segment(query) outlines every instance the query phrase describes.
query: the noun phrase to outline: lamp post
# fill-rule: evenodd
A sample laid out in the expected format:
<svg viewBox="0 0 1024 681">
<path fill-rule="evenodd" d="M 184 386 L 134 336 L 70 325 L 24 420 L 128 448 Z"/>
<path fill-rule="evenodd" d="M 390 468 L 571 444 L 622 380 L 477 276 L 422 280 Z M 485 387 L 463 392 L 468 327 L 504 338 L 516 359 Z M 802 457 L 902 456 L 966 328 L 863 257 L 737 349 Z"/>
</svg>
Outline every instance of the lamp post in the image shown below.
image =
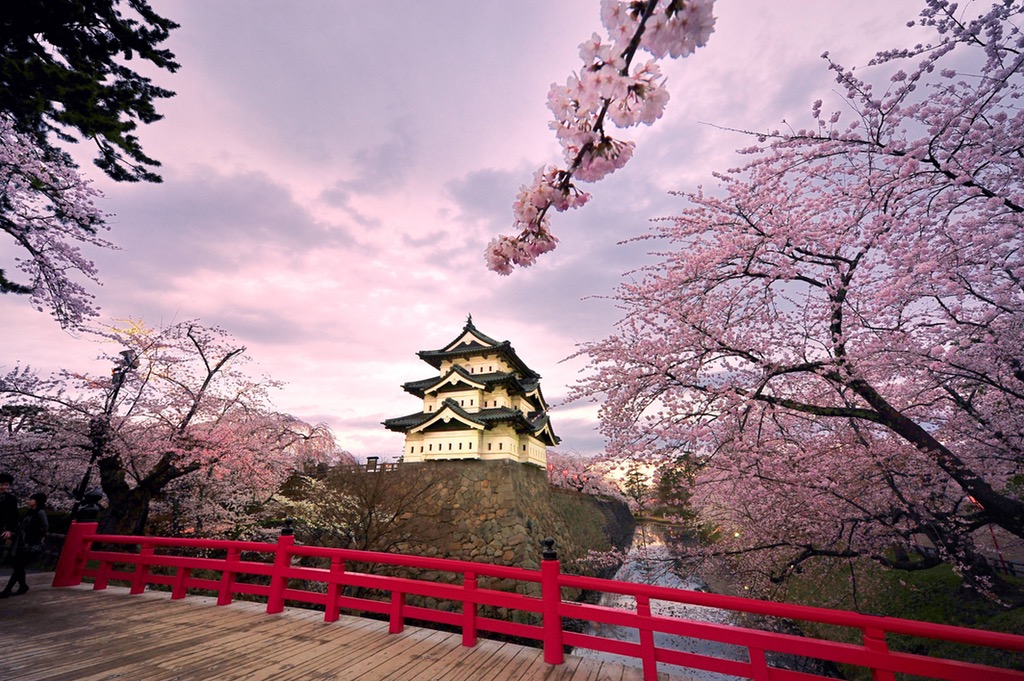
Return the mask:
<svg viewBox="0 0 1024 681">
<path fill-rule="evenodd" d="M 91 419 L 89 429 L 90 451 L 90 460 L 84 475 L 74 493 L 75 502 L 72 512 L 72 518 L 77 519 L 89 486 L 92 470 L 96 462 L 107 450 L 110 440 L 110 421 L 116 404 L 116 400 L 129 372 L 138 367 L 138 359 L 134 350 L 129 349 L 120 352 L 121 360 L 116 362 L 111 371 L 111 385 L 105 397 L 102 411 L 99 415 Z"/>
</svg>

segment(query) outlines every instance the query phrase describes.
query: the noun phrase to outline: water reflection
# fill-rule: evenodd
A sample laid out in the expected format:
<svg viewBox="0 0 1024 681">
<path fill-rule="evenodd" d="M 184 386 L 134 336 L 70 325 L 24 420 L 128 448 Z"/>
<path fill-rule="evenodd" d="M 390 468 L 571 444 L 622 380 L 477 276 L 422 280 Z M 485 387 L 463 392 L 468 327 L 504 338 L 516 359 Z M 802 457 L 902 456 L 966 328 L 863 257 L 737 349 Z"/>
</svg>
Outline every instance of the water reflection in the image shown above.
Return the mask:
<svg viewBox="0 0 1024 681">
<path fill-rule="evenodd" d="M 680 576 L 674 569 L 672 557 L 665 543 L 662 529 L 652 525 L 639 525 L 636 530 L 627 559 L 615 575 L 614 579 L 627 582 L 651 584 L 673 588 L 707 591 L 705 583 L 696 575 Z M 660 648 L 694 653 L 747 662 L 747 651 L 743 647 L 655 632 L 655 645 Z M 736 624 L 731 612 L 711 608 L 651 600 L 651 614 L 721 624 Z M 678 667 L 662 663 L 657 667 L 661 671 L 684 678 L 702 681 L 738 681 L 740 677 Z M 587 633 L 624 641 L 639 642 L 639 631 L 612 625 L 598 624 L 593 626 Z M 576 649 L 572 653 L 579 657 L 620 662 L 625 665 L 640 667 L 639 659 L 584 649 Z M 599 605 L 635 611 L 636 605 L 633 597 L 614 594 L 604 594 Z"/>
</svg>

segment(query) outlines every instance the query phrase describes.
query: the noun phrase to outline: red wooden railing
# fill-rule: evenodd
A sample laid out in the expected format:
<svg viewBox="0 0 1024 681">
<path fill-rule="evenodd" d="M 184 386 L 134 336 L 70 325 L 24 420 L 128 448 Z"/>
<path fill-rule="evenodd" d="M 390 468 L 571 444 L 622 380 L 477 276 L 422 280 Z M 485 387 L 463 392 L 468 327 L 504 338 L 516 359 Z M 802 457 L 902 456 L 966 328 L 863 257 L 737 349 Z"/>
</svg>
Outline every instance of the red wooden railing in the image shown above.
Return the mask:
<svg viewBox="0 0 1024 681">
<path fill-rule="evenodd" d="M 67 537 L 52 586 L 77 586 L 85 576 L 94 580 L 93 589 L 105 589 L 110 581 L 128 582 L 132 594 L 142 593 L 148 584 L 169 586 L 172 599 L 184 598 L 192 589 L 217 593 L 219 605 L 229 604 L 237 593 L 266 598 L 268 613 L 282 612 L 286 601 L 323 606 L 325 622 L 337 621 L 341 609 L 379 613 L 388 617 L 390 633 L 401 632 L 408 618 L 461 628 L 463 645 L 474 646 L 481 631 L 541 641 L 547 663 L 562 664 L 565 645 L 639 658 L 645 681 L 656 680 L 658 662 L 766 681 L 804 681 L 825 677 L 773 667 L 765 657 L 770 652 L 796 655 L 871 669 L 873 681 L 895 681 L 897 673 L 954 681 L 1024 681 L 1024 656 L 1019 656 L 1014 670 L 888 650 L 887 635 L 897 634 L 935 641 L 947 641 L 1024 653 L 1024 637 L 936 624 L 563 574 L 549 545 L 540 571 L 446 559 L 296 545 L 292 536 L 281 536 L 276 543 L 106 535 L 98 535 L 96 523 L 73 523 Z M 665 601 L 858 629 L 862 643 L 854 644 L 651 614 L 651 600 Z M 655 632 L 740 646 L 748 651 L 748 661 L 739 661 L 656 646 Z M 636 601 L 636 612 L 562 600 L 563 587 L 632 596 Z M 637 629 L 639 643 L 564 630 L 561 622 L 568 618 Z M 346 569 L 351 563 L 388 565 L 451 575 L 454 583 L 373 574 Z M 536 625 L 478 615 L 478 607 L 483 605 L 534 614 Z M 480 577 L 540 586 L 522 588 L 540 593 L 540 597 L 478 587 Z M 406 604 L 409 594 L 461 604 L 458 612 Z M 344 587 L 362 587 L 391 594 L 389 602 L 343 594 Z M 172 549 L 223 553 L 224 557 L 211 558 L 160 553 Z M 293 565 L 295 558 L 326 558 L 329 569 Z M 291 586 L 292 579 L 320 585 L 321 591 Z M 237 580 L 238 575 L 262 576 L 260 583 Z M 199 571 L 220 577 L 194 576 Z"/>
</svg>

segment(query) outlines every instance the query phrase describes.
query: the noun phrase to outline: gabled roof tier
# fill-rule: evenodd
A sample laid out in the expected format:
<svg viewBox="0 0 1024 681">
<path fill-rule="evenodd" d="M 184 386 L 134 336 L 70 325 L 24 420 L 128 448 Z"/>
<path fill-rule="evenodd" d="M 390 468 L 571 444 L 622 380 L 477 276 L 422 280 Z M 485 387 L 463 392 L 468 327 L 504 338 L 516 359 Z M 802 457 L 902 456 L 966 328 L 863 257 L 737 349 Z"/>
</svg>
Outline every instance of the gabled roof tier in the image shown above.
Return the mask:
<svg viewBox="0 0 1024 681">
<path fill-rule="evenodd" d="M 417 353 L 420 358 L 435 368 L 440 368 L 443 361 L 489 354 L 501 355 L 505 360 L 525 377 L 540 379 L 540 375 L 533 371 L 520 359 L 509 341 L 498 341 L 480 332 L 472 323 L 472 317 L 470 314 L 462 331 L 454 340 L 439 350 L 424 350 Z"/>
<path fill-rule="evenodd" d="M 467 388 L 472 389 L 487 390 L 491 382 L 487 379 L 496 374 L 471 374 L 460 365 L 454 365 L 447 373 L 442 376 L 404 383 L 403 389 L 416 397 L 423 398 L 426 394 Z"/>
<path fill-rule="evenodd" d="M 547 416 L 542 412 L 532 412 L 529 417 L 519 410 L 505 407 L 485 409 L 475 412 L 467 412 L 455 400 L 448 398 L 437 412 L 421 412 L 385 420 L 382 424 L 388 429 L 398 432 L 411 432 L 432 430 L 436 428 L 447 429 L 446 424 L 454 420 L 469 428 L 486 429 L 498 424 L 509 424 L 518 432 L 529 432 L 553 447 L 559 440 L 554 434 Z"/>
<path fill-rule="evenodd" d="M 540 407 L 546 410 L 547 406 L 539 387 L 539 377 L 535 375 L 520 377 L 512 372 L 496 372 L 473 374 L 467 371 L 460 365 L 454 365 L 445 375 L 405 383 L 402 387 L 406 392 L 423 399 L 427 394 L 467 389 L 475 389 L 489 391 L 501 386 L 505 388 L 509 394 L 524 394 Z"/>
<path fill-rule="evenodd" d="M 547 414 L 543 412 L 535 412 L 528 415 L 533 429 L 533 435 L 550 446 L 555 446 L 560 443 L 560 438 L 554 432 Z"/>
</svg>

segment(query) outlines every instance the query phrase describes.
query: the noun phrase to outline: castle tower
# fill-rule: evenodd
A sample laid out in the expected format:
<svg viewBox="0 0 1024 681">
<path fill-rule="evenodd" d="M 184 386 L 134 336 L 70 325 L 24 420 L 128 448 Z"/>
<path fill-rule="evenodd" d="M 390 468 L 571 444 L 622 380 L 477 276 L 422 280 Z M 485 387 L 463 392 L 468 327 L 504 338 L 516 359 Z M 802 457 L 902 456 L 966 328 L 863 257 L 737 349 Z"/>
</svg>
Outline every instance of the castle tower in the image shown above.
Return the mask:
<svg viewBox="0 0 1024 681">
<path fill-rule="evenodd" d="M 385 420 L 383 425 L 393 431 L 405 433 L 404 462 L 462 459 L 489 460 L 510 460 L 546 467 L 546 448 L 559 442 L 550 425 L 546 404 L 539 386 L 540 375 L 529 368 L 518 356 L 509 341 L 498 341 L 483 334 L 474 326 L 471 315 L 457 338 L 439 350 L 420 351 L 416 355 L 439 371 L 438 376 L 403 384 L 405 391 L 423 400 L 422 412 Z"/>
</svg>

